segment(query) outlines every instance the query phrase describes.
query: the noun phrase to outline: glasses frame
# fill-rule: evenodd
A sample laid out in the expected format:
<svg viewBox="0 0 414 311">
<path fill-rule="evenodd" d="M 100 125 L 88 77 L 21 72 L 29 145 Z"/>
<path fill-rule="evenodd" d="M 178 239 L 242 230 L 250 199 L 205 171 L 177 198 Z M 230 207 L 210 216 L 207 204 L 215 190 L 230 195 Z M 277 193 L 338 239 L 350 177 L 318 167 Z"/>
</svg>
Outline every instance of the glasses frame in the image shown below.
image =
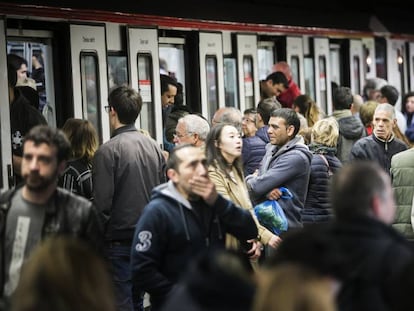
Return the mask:
<svg viewBox="0 0 414 311">
<path fill-rule="evenodd" d="M 104 108 L 107 114 L 108 113 L 111 111 L 111 107 L 113 106 L 110 105 L 106 105 L 108 106 L 104 106 Z"/>
</svg>

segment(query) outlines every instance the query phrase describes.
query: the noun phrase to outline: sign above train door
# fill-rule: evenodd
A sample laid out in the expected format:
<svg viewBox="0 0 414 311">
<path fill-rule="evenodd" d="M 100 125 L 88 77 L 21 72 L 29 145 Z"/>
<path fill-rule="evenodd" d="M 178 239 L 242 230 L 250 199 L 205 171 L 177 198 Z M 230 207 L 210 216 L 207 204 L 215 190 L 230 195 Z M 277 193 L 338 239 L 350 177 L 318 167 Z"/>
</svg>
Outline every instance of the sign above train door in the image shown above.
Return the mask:
<svg viewBox="0 0 414 311">
<path fill-rule="evenodd" d="M 71 24 L 70 29 L 72 72 L 73 97 L 74 113 L 74 118 L 80 118 L 89 120 L 95 127 L 99 134 L 101 143 L 110 139 L 109 118 L 103 107 L 107 104 L 108 93 L 106 45 L 105 25 L 77 25 Z"/>
</svg>

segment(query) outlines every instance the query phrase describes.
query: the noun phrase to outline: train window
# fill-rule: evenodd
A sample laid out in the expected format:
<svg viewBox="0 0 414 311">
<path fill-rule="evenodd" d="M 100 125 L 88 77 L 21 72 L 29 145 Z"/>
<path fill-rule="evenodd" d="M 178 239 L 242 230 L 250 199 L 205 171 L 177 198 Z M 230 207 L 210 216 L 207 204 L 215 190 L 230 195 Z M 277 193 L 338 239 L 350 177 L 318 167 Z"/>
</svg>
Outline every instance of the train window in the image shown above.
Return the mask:
<svg viewBox="0 0 414 311">
<path fill-rule="evenodd" d="M 299 82 L 301 77 L 300 76 L 300 65 L 299 58 L 297 55 L 293 55 L 290 59 L 290 64 L 292 75 L 292 79 L 293 81 L 297 81 Z"/>
<path fill-rule="evenodd" d="M 320 55 L 318 59 L 319 72 L 319 76 L 318 78 L 319 82 L 320 102 L 319 104 L 326 114 L 329 111 L 327 105 L 328 105 L 327 92 L 327 83 L 326 74 L 327 76 L 326 67 L 326 60 L 325 56 Z"/>
<path fill-rule="evenodd" d="M 138 87 L 140 94 L 142 98 L 143 104 L 140 115 L 140 120 L 141 128 L 148 131 L 152 137 L 156 137 L 155 122 L 155 106 L 153 103 L 153 91 L 152 86 L 153 76 L 152 78 L 153 65 L 152 58 L 150 54 L 140 53 L 137 55 L 138 77 Z"/>
<path fill-rule="evenodd" d="M 80 64 L 81 82 L 82 102 L 83 118 L 88 120 L 94 125 L 96 129 L 101 129 L 100 120 L 100 111 L 98 108 L 100 101 L 99 91 L 100 87 L 99 82 L 99 78 L 98 61 L 97 54 L 92 52 L 80 52 Z"/>
<path fill-rule="evenodd" d="M 225 57 L 224 60 L 224 74 L 225 96 L 225 106 L 232 107 L 239 107 L 238 96 L 238 91 L 237 72 L 236 59 Z"/>
<path fill-rule="evenodd" d="M 361 86 L 360 75 L 361 71 L 360 64 L 360 59 L 359 57 L 355 55 L 353 58 L 353 66 L 354 70 L 353 75 L 353 82 L 354 80 L 353 90 L 355 90 L 358 92 L 362 91 L 361 90 Z"/>
<path fill-rule="evenodd" d="M 314 61 L 313 57 L 305 57 L 304 60 L 304 68 L 305 88 L 305 94 L 307 94 L 312 98 L 316 100 L 315 87 L 315 76 L 314 65 Z"/>
<path fill-rule="evenodd" d="M 127 61 L 127 57 L 122 55 L 108 55 L 108 75 L 109 79 L 108 84 L 110 90 L 111 90 L 116 87 L 126 84 L 126 85 L 129 83 L 128 78 Z"/>
<path fill-rule="evenodd" d="M 184 50 L 184 44 L 159 43 L 159 49 L 160 67 L 161 73 L 167 74 L 171 76 L 176 78 L 183 86 L 183 93 L 186 94 L 185 89 L 185 73 Z M 176 38 L 159 38 L 160 42 L 163 41 L 160 39 L 172 40 Z M 185 103 L 185 95 L 184 97 L 184 105 Z"/>
<path fill-rule="evenodd" d="M 254 87 L 253 83 L 254 79 L 253 74 L 253 58 L 250 56 L 244 56 L 243 59 L 243 75 L 244 89 L 245 103 L 245 107 L 246 109 L 255 107 L 254 96 Z"/>
<path fill-rule="evenodd" d="M 274 43 L 272 42 L 259 42 L 258 45 L 258 70 L 259 78 L 260 80 L 264 80 L 271 72 L 272 66 L 273 66 L 275 57 L 274 52 Z M 296 80 L 294 81 L 298 81 L 300 80 Z"/>
<path fill-rule="evenodd" d="M 54 99 L 50 90 L 53 77 L 51 77 L 51 61 L 47 56 L 51 53 L 50 46 L 44 38 L 42 42 L 25 41 L 21 41 L 14 39 L 7 41 L 7 53 L 11 54 L 15 54 L 24 58 L 27 62 L 27 67 L 28 69 L 27 76 L 35 80 L 37 90 L 39 97 L 39 109 L 43 114 L 50 125 L 55 126 L 54 105 Z"/>
<path fill-rule="evenodd" d="M 206 56 L 206 62 L 205 60 L 206 68 L 206 72 L 207 94 L 207 98 L 209 110 L 209 116 L 213 116 L 215 112 L 219 107 L 218 102 L 218 89 L 217 66 L 217 58 L 214 56 Z"/>
</svg>

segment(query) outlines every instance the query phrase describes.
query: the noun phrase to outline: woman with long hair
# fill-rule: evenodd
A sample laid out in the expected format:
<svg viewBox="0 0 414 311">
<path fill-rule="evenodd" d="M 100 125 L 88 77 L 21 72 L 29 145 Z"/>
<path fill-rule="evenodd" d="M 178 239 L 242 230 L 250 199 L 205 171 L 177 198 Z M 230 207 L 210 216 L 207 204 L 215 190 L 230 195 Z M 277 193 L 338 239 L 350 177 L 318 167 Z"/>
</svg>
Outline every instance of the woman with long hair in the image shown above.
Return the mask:
<svg viewBox="0 0 414 311">
<path fill-rule="evenodd" d="M 269 245 L 275 248 L 281 242 L 280 238 L 259 224 L 255 218 L 252 205 L 244 179 L 242 160 L 241 156 L 242 146 L 242 142 L 241 133 L 233 125 L 227 124 L 218 124 L 211 129 L 206 141 L 206 151 L 209 177 L 215 185 L 218 192 L 225 197 L 244 209 L 250 210 L 257 223 L 259 232 L 258 242 Z M 226 248 L 241 250 L 245 248 L 251 249 L 251 245 L 241 245 L 233 236 L 226 236 Z M 259 257 L 260 252 L 253 253 L 249 253 L 251 259 L 254 261 Z"/>
</svg>

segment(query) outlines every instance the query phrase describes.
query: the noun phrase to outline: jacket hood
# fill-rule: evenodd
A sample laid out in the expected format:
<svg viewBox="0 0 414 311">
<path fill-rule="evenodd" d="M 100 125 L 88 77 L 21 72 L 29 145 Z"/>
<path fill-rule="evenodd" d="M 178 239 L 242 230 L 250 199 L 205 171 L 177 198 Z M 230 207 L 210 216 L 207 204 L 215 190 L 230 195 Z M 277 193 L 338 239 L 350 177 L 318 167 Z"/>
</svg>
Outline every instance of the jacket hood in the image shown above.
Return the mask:
<svg viewBox="0 0 414 311">
<path fill-rule="evenodd" d="M 312 154 L 309 149 L 307 145 L 303 143 L 303 137 L 299 136 L 297 136 L 281 147 L 274 146 L 270 144 L 269 144 L 265 147 L 269 148 L 273 147 L 274 148 L 273 153 L 277 156 L 281 154 L 292 150 L 296 150 L 301 151 L 311 162 L 312 156 Z"/>
<path fill-rule="evenodd" d="M 190 202 L 183 197 L 181 193 L 179 193 L 174 184 L 170 179 L 167 183 L 164 183 L 154 188 L 152 192 L 151 200 L 152 200 L 158 197 L 167 197 L 179 203 L 189 209 L 192 209 L 191 206 Z"/>
<path fill-rule="evenodd" d="M 352 140 L 361 138 L 364 134 L 365 129 L 362 123 L 359 119 L 354 116 L 350 116 L 348 117 L 342 118 L 338 120 L 339 128 L 339 133 L 345 137 L 347 139 L 352 139 Z"/>
</svg>

